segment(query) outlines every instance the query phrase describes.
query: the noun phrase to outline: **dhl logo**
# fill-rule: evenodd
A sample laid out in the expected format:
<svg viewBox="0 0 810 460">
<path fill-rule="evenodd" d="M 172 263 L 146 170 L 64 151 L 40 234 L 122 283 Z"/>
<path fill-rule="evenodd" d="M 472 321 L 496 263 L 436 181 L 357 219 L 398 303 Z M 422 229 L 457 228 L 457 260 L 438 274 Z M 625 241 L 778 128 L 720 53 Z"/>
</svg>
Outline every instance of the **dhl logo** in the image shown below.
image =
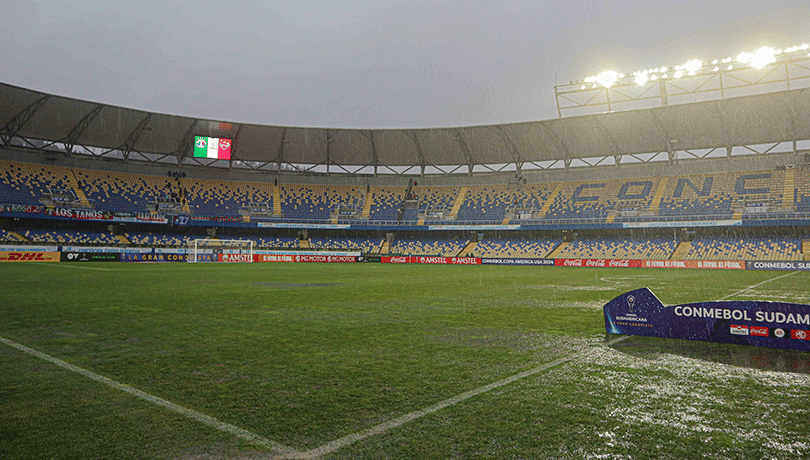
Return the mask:
<svg viewBox="0 0 810 460">
<path fill-rule="evenodd" d="M 49 262 L 58 261 L 58 253 L 52 252 L 0 252 L 0 261 L 17 262 Z"/>
</svg>

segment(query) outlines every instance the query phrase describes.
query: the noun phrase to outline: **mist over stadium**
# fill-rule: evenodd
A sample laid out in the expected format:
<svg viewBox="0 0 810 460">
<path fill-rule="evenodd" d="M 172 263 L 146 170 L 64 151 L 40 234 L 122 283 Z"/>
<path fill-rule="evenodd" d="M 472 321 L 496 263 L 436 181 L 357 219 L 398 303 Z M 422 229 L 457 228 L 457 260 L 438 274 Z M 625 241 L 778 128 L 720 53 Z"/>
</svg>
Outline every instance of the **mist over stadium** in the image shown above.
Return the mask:
<svg viewBox="0 0 810 460">
<path fill-rule="evenodd" d="M 8 416 L 0 426 L 0 458 L 615 458 L 805 458 L 808 454 L 809 318 L 803 309 L 810 303 L 810 47 L 796 34 L 805 10 L 798 4 L 734 4 L 602 5 L 368 4 L 366 10 L 305 3 L 271 12 L 261 5 L 217 6 L 220 28 L 194 29 L 215 5 L 166 5 L 155 9 L 79 2 L 76 6 L 38 4 L 13 6 L 0 55 L 14 64 L 0 70 L 0 324 L 0 406 Z M 670 301 L 679 319 L 716 321 L 683 339 L 607 329 L 609 300 L 617 327 L 653 328 L 634 295 L 642 287 Z M 642 36 L 656 59 L 631 55 Z M 766 28 L 785 26 L 764 40 Z"/>
</svg>

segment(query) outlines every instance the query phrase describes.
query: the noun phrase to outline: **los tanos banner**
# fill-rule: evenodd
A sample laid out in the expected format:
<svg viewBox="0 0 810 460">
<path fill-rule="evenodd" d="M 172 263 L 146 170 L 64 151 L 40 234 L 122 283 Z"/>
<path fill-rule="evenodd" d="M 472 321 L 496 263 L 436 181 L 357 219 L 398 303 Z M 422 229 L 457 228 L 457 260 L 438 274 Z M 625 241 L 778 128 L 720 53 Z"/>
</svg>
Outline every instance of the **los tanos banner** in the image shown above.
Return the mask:
<svg viewBox="0 0 810 460">
<path fill-rule="evenodd" d="M 666 306 L 646 287 L 620 295 L 603 307 L 606 332 L 613 334 L 635 335 L 736 344 L 810 351 L 810 305 L 793 303 L 749 300 L 710 301 L 670 306 Z"/>
</svg>

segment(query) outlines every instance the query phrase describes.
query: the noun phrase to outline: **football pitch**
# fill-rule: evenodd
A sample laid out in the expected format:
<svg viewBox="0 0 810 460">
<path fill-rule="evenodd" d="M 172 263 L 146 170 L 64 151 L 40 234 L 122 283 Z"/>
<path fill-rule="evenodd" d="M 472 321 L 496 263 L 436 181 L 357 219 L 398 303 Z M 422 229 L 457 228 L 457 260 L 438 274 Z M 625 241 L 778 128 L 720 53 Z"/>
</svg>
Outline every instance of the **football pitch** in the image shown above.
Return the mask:
<svg viewBox="0 0 810 460">
<path fill-rule="evenodd" d="M 0 459 L 80 458 L 153 459 L 373 458 L 690 459 L 807 458 L 810 454 L 810 353 L 674 340 L 605 335 L 602 305 L 625 291 L 647 286 L 667 305 L 722 299 L 752 299 L 810 303 L 810 272 L 734 271 L 354 264 L 213 264 L 38 263 L 0 265 Z"/>
</svg>

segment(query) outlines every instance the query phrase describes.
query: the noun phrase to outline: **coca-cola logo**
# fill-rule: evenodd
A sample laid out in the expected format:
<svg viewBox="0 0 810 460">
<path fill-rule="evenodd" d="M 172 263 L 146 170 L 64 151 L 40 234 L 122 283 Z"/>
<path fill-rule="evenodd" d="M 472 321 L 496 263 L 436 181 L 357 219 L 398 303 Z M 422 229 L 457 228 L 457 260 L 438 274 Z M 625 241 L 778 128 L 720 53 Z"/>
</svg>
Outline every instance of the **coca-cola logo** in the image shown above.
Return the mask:
<svg viewBox="0 0 810 460">
<path fill-rule="evenodd" d="M 583 260 L 579 259 L 568 259 L 564 261 L 564 266 L 581 267 L 583 264 Z"/>
<path fill-rule="evenodd" d="M 406 257 L 393 257 L 389 259 L 391 263 L 406 263 L 407 261 Z"/>
<path fill-rule="evenodd" d="M 609 264 L 610 267 L 630 267 L 630 261 L 626 259 L 622 260 L 611 260 Z"/>
<path fill-rule="evenodd" d="M 600 259 L 591 259 L 586 261 L 586 266 L 589 267 L 605 267 L 606 265 L 606 260 Z"/>
<path fill-rule="evenodd" d="M 751 327 L 750 328 L 750 335 L 755 336 L 760 336 L 767 337 L 769 334 L 769 327 L 753 326 Z"/>
</svg>

